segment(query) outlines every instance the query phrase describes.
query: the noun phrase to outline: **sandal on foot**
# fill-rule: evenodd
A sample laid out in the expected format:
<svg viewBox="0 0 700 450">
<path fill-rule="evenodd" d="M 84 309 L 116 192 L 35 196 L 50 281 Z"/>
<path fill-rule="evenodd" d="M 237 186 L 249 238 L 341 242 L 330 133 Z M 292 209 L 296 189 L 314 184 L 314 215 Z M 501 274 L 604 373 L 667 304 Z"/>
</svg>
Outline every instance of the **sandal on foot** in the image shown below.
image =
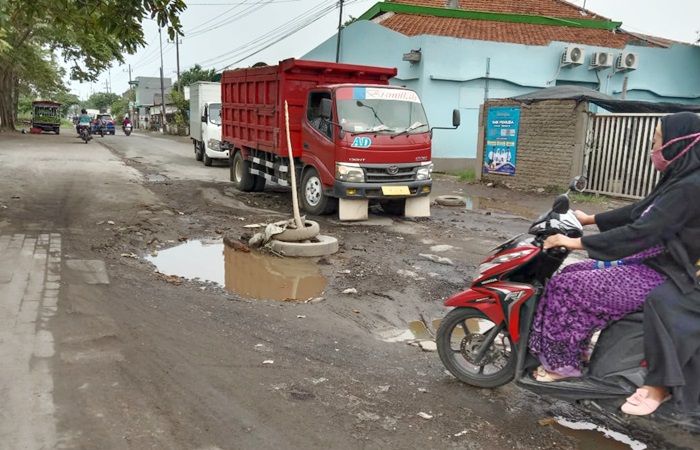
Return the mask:
<svg viewBox="0 0 700 450">
<path fill-rule="evenodd" d="M 553 382 L 562 380 L 570 378 L 553 372 L 547 371 L 543 366 L 539 366 L 533 374 L 534 379 L 539 382 Z"/>
<path fill-rule="evenodd" d="M 643 416 L 653 413 L 663 403 L 669 400 L 671 398 L 670 394 L 660 401 L 650 398 L 648 390 L 646 389 L 639 388 L 633 395 L 627 398 L 626 403 L 622 405 L 621 410 L 625 413 L 630 415 Z"/>
</svg>

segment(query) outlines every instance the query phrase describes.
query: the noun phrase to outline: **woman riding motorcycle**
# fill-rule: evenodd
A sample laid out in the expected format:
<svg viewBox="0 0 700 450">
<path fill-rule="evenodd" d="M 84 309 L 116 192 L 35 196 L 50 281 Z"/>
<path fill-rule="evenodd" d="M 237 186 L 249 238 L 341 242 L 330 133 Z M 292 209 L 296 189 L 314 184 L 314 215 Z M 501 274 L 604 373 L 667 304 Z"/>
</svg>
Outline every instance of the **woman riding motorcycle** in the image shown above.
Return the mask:
<svg viewBox="0 0 700 450">
<path fill-rule="evenodd" d="M 556 234 L 545 241 L 544 248 L 565 247 L 571 250 L 586 250 L 591 257 L 606 263 L 584 262 L 564 269 L 561 274 L 552 278 L 539 305 L 529 344 L 543 365 L 535 377 L 540 381 L 555 381 L 562 378 L 580 376 L 582 360 L 592 334 L 606 324 L 642 307 L 645 298 L 650 295 L 650 307 L 645 310 L 645 352 L 649 368 L 647 383 L 628 399 L 622 410 L 628 414 L 648 415 L 669 398 L 669 389 L 679 406 L 686 410 L 700 406 L 700 314 L 700 294 L 696 271 L 692 263 L 700 257 L 700 208 L 693 206 L 700 196 L 700 117 L 690 113 L 679 113 L 663 118 L 655 136 L 651 159 L 663 176 L 651 194 L 636 204 L 593 216 L 578 211 L 577 216 L 583 225 L 597 224 L 602 233 L 577 239 Z"/>
</svg>

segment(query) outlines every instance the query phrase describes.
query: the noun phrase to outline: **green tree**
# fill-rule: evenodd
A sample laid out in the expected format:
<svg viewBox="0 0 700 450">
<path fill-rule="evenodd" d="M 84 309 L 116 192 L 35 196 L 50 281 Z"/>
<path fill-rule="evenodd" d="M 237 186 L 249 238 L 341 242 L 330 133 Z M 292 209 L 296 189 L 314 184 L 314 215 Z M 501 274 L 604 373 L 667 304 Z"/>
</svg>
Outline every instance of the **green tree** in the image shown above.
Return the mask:
<svg viewBox="0 0 700 450">
<path fill-rule="evenodd" d="M 88 99 L 86 103 L 86 107 L 97 109 L 103 111 L 109 108 L 112 104 L 120 99 L 120 95 L 113 93 L 102 92 L 98 92 L 91 95 Z"/>
<path fill-rule="evenodd" d="M 116 101 L 111 104 L 111 112 L 114 119 L 121 123 L 125 114 L 129 111 L 129 102 L 135 102 L 135 93 L 133 89 L 129 89 L 122 94 Z"/>
<path fill-rule="evenodd" d="M 67 116 L 69 111 L 71 107 L 76 106 L 80 106 L 81 102 L 78 96 L 69 92 L 60 92 L 52 98 L 55 101 L 61 103 L 60 111 L 62 116 Z"/>
<path fill-rule="evenodd" d="M 182 133 L 184 129 L 188 126 L 189 104 L 189 100 L 185 100 L 184 94 L 177 90 L 173 90 L 170 95 L 172 103 L 177 109 L 175 116 L 175 122 L 178 128 L 178 132 Z"/>
<path fill-rule="evenodd" d="M 56 60 L 57 55 L 70 65 L 70 78 L 81 81 L 95 81 L 98 75 L 109 67 L 113 61 L 123 62 L 123 54 L 132 54 L 146 44 L 141 23 L 146 18 L 154 19 L 160 26 L 166 27 L 171 40 L 180 30 L 179 14 L 187 7 L 183 0 L 130 0 L 126 1 L 108 0 L 0 0 L 0 129 L 14 129 L 20 92 L 39 92 L 50 94 L 64 90 L 61 82 L 63 74 Z"/>
<path fill-rule="evenodd" d="M 195 64 L 193 67 L 181 73 L 179 79 L 173 85 L 173 91 L 181 91 L 181 87 L 188 86 L 193 83 L 199 81 L 216 81 L 218 77 L 215 69 L 204 70 L 199 64 Z"/>
</svg>

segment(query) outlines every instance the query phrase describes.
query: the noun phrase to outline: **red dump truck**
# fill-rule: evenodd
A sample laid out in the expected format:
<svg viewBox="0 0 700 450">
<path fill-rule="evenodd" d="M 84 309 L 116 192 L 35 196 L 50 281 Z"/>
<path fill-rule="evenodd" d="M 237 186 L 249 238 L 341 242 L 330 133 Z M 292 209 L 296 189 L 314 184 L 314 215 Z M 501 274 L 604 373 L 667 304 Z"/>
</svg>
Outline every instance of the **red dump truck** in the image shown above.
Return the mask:
<svg viewBox="0 0 700 450">
<path fill-rule="evenodd" d="M 231 179 L 241 191 L 262 191 L 267 180 L 286 186 L 290 185 L 290 169 L 285 120 L 285 100 L 289 109 L 289 129 L 302 207 L 309 214 L 329 214 L 338 209 L 341 221 L 367 219 L 369 200 L 377 200 L 388 213 L 417 217 L 430 216 L 429 196 L 431 189 L 431 131 L 419 96 L 412 90 L 389 85 L 389 79 L 396 75 L 396 69 L 290 59 L 276 65 L 224 71 L 221 79 L 222 121 L 222 145 L 229 150 Z M 459 110 L 453 113 L 453 127 L 459 126 Z"/>
</svg>

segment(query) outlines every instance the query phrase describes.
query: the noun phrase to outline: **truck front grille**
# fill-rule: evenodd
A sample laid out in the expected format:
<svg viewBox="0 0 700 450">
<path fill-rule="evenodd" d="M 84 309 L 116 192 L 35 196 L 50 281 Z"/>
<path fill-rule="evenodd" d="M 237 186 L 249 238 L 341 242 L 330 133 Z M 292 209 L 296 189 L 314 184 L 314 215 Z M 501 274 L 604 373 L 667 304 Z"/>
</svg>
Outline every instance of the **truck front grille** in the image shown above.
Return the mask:
<svg viewBox="0 0 700 450">
<path fill-rule="evenodd" d="M 416 173 L 418 166 L 414 165 L 383 165 L 381 166 L 363 166 L 366 182 L 371 183 L 405 182 L 416 181 Z"/>
</svg>

